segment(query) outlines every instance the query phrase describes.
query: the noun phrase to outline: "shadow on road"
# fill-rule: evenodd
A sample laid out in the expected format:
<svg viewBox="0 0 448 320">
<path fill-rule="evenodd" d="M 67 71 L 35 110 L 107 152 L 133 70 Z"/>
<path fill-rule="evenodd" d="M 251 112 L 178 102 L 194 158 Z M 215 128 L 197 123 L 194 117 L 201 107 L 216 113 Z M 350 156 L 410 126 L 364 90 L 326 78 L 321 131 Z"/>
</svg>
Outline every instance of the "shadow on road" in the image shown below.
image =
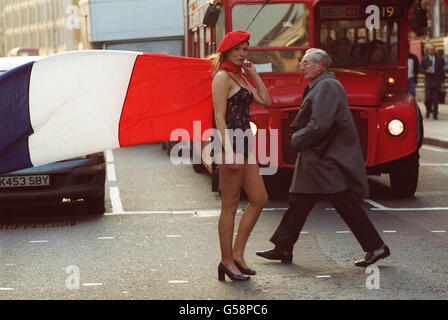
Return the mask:
<svg viewBox="0 0 448 320">
<path fill-rule="evenodd" d="M 79 204 L 75 205 L 66 205 L 37 207 L 13 208 L 0 208 L 0 230 L 27 228 L 67 227 L 74 226 L 79 221 L 88 219 L 94 221 L 102 217 L 104 215 L 89 215 L 83 204 Z"/>
</svg>

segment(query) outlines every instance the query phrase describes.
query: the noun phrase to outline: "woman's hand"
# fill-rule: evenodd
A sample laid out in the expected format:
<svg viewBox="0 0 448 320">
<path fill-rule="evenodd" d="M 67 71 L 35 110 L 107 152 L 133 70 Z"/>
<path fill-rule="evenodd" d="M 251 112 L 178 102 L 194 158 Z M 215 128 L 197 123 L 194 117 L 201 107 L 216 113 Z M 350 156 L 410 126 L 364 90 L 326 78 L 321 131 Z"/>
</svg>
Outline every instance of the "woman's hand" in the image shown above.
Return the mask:
<svg viewBox="0 0 448 320">
<path fill-rule="evenodd" d="M 246 73 L 252 76 L 252 74 L 257 73 L 257 71 L 253 63 L 247 60 L 243 62 L 242 66 Z"/>
<path fill-rule="evenodd" d="M 267 89 L 263 81 L 258 74 L 254 64 L 249 61 L 244 61 L 242 66 L 246 73 L 251 77 L 255 84 L 256 88 L 255 90 L 247 81 L 246 83 L 253 89 L 251 90 L 254 95 L 254 99 L 257 104 L 267 107 L 271 106 L 271 100 Z"/>
</svg>

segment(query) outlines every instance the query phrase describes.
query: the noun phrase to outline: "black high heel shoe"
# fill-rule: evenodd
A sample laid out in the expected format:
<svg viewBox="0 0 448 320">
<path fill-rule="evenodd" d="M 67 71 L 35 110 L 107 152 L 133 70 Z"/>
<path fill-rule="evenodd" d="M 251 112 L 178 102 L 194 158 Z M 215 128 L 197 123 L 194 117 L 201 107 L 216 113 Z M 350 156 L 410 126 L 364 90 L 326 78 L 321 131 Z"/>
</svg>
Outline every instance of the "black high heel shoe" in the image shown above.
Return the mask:
<svg viewBox="0 0 448 320">
<path fill-rule="evenodd" d="M 218 275 L 219 281 L 225 281 L 225 275 L 227 275 L 231 280 L 236 281 L 246 281 L 250 279 L 251 278 L 247 275 L 242 274 L 240 275 L 235 274 L 231 271 L 224 265 L 221 262 L 218 267 Z"/>
<path fill-rule="evenodd" d="M 256 273 L 256 271 L 249 268 L 245 268 L 240 265 L 235 259 L 234 261 L 235 263 L 238 268 L 243 274 L 248 275 L 255 275 Z"/>
</svg>

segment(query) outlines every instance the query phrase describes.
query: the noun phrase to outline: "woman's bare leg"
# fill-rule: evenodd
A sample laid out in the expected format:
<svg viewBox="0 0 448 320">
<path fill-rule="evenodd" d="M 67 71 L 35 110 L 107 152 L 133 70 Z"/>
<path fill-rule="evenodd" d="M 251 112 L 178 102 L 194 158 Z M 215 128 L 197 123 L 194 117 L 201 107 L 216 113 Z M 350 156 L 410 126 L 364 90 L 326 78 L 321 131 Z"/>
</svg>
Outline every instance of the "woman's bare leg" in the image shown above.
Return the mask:
<svg viewBox="0 0 448 320">
<path fill-rule="evenodd" d="M 225 165 L 219 165 L 221 197 L 222 201 L 221 213 L 218 224 L 218 228 L 221 251 L 221 262 L 231 271 L 236 274 L 241 274 L 241 273 L 234 263 L 233 258 L 233 253 L 232 248 L 234 232 L 235 216 L 238 207 L 243 176 L 244 165 L 238 165 L 238 169 L 234 170 L 231 170 Z"/>
<path fill-rule="evenodd" d="M 248 197 L 249 202 L 243 213 L 239 223 L 238 231 L 233 250 L 233 258 L 245 268 L 248 268 L 244 260 L 244 250 L 250 234 L 256 223 L 263 208 L 268 200 L 268 197 L 264 182 L 259 172 L 259 168 L 258 164 L 246 164 L 244 166 L 244 171 L 242 185 Z"/>
</svg>

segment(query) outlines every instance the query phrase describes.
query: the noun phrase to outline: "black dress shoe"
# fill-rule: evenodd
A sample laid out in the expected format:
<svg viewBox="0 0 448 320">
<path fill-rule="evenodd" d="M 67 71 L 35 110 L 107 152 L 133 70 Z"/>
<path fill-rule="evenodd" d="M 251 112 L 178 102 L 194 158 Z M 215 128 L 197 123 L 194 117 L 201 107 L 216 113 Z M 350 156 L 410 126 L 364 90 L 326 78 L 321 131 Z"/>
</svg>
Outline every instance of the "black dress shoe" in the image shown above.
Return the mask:
<svg viewBox="0 0 448 320">
<path fill-rule="evenodd" d="M 275 248 L 267 251 L 261 252 L 256 252 L 256 255 L 271 260 L 281 260 L 282 263 L 291 263 L 292 261 L 293 256 L 292 252 L 280 249 L 276 247 Z"/>
<path fill-rule="evenodd" d="M 433 118 L 434 120 L 438 120 L 438 118 L 437 114 L 433 114 Z"/>
<path fill-rule="evenodd" d="M 248 275 L 255 275 L 256 273 L 256 271 L 249 268 L 245 268 L 240 265 L 235 259 L 234 261 L 235 263 L 238 268 L 243 274 Z"/>
<path fill-rule="evenodd" d="M 366 267 L 376 262 L 380 259 L 384 259 L 390 255 L 390 251 L 387 245 L 383 244 L 381 247 L 375 250 L 368 252 L 363 260 L 360 260 L 355 262 L 355 266 L 360 267 Z"/>
<path fill-rule="evenodd" d="M 224 264 L 220 263 L 218 267 L 218 275 L 219 281 L 225 281 L 225 275 L 227 275 L 231 280 L 236 281 L 246 281 L 250 279 L 251 278 L 247 275 L 241 274 L 242 275 L 235 274 L 227 268 Z"/>
<path fill-rule="evenodd" d="M 426 117 L 428 120 L 430 116 L 430 112 L 426 112 Z"/>
</svg>

